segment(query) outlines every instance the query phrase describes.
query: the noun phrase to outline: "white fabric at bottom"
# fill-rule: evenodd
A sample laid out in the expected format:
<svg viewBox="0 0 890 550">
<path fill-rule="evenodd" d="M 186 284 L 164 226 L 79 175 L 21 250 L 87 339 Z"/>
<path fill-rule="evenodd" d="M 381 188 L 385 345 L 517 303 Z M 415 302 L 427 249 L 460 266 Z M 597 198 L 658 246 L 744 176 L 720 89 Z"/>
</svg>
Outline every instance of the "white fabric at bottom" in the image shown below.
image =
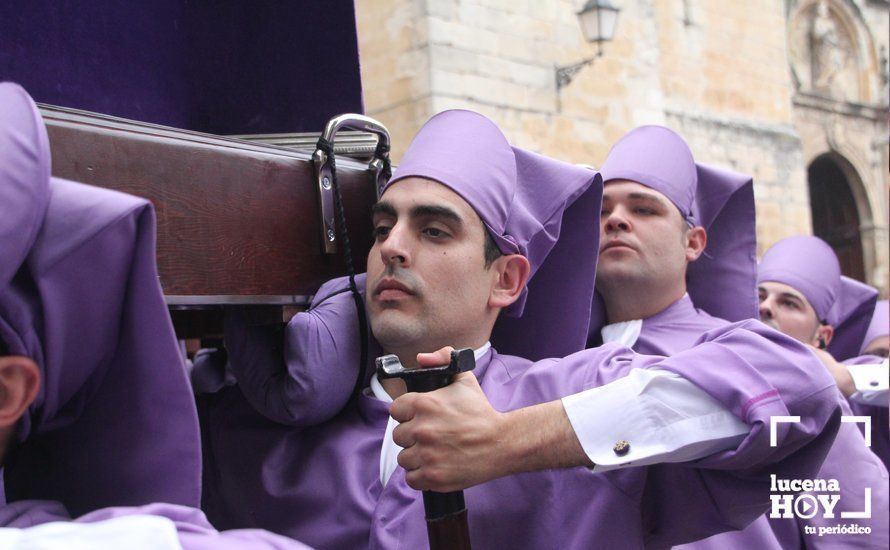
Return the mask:
<svg viewBox="0 0 890 550">
<path fill-rule="evenodd" d="M 93 523 L 53 522 L 23 529 L 7 528 L 0 528 L 0 549 L 9 550 L 182 550 L 174 522 L 167 518 L 148 515 L 133 515 L 119 517 Z"/>
</svg>

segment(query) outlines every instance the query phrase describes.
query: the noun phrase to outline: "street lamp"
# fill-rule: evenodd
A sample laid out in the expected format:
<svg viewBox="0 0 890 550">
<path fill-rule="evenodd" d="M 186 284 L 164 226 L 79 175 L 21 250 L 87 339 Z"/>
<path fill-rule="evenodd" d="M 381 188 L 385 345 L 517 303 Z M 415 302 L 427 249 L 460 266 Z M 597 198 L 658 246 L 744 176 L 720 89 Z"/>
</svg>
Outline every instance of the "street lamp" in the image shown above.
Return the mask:
<svg viewBox="0 0 890 550">
<path fill-rule="evenodd" d="M 557 90 L 569 84 L 577 73 L 583 68 L 591 63 L 598 57 L 602 56 L 602 43 L 613 39 L 618 16 L 620 10 L 607 0 L 588 0 L 581 11 L 577 13 L 584 37 L 589 42 L 595 42 L 597 46 L 597 54 L 573 64 L 556 68 L 556 76 Z"/>
</svg>

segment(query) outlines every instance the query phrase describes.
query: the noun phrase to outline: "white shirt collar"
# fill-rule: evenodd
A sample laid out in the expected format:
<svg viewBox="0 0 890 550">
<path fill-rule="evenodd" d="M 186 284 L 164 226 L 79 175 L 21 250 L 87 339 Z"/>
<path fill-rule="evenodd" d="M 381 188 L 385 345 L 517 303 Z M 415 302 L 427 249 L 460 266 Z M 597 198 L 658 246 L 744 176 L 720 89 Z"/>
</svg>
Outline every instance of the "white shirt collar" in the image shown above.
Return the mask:
<svg viewBox="0 0 890 550">
<path fill-rule="evenodd" d="M 627 347 L 632 347 L 639 337 L 642 326 L 642 319 L 638 319 L 614 323 L 604 326 L 601 330 L 602 339 L 604 343 L 616 342 Z"/>
</svg>

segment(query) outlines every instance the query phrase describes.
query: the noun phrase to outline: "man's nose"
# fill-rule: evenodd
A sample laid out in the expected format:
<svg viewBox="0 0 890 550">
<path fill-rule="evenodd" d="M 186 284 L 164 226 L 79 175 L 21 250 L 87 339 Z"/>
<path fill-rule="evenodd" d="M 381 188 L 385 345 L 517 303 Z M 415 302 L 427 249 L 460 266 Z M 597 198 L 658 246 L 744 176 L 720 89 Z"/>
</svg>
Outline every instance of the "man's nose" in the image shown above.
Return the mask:
<svg viewBox="0 0 890 550">
<path fill-rule="evenodd" d="M 410 263 L 408 236 L 405 228 L 397 223 L 388 233 L 385 240 L 381 243 L 380 250 L 381 258 L 384 264 L 397 263 L 404 266 Z"/>
<path fill-rule="evenodd" d="M 630 223 L 625 213 L 621 207 L 615 207 L 606 217 L 604 223 L 604 229 L 606 232 L 623 231 L 629 231 L 631 227 Z"/>
<path fill-rule="evenodd" d="M 759 308 L 759 312 L 761 320 L 771 320 L 773 317 L 773 302 L 772 298 L 768 297 L 760 301 Z"/>
</svg>

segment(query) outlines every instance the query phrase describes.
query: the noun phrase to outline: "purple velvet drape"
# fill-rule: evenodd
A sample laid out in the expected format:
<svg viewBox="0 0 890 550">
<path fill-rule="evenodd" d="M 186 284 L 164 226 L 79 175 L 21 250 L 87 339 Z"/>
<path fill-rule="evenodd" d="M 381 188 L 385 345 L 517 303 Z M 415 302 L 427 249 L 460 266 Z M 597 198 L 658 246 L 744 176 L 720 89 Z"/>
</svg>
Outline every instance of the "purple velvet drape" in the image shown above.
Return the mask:
<svg viewBox="0 0 890 550">
<path fill-rule="evenodd" d="M 8 0 L 0 3 L 0 80 L 18 81 L 37 101 L 177 127 L 219 134 L 318 131 L 330 117 L 345 112 L 363 111 L 354 7 L 353 0 L 250 1 L 128 0 L 117 2 L 98 0 Z"/>
</svg>

